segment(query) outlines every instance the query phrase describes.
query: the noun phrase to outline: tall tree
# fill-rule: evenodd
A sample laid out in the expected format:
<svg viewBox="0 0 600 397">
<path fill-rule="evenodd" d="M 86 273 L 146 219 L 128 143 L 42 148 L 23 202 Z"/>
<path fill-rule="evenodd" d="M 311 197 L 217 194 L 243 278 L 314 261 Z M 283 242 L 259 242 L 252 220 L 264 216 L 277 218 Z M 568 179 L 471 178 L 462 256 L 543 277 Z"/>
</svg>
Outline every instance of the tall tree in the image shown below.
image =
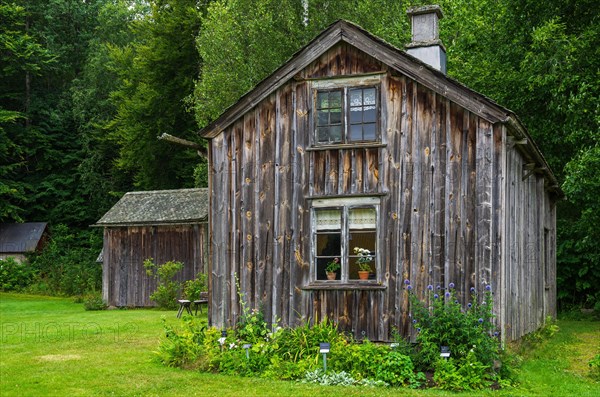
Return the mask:
<svg viewBox="0 0 600 397">
<path fill-rule="evenodd" d="M 73 115 L 76 123 L 78 142 L 83 153 L 82 159 L 77 168 L 80 192 L 87 200 L 87 213 L 91 222 L 97 221 L 124 193 L 134 188 L 132 175 L 115 167 L 119 149 L 117 142 L 109 138 L 105 127 L 116 115 L 117 110 L 110 94 L 120 88 L 119 68 L 123 66 L 113 55 L 117 52 L 126 52 L 137 36 L 129 27 L 135 21 L 148 15 L 150 10 L 145 0 L 112 0 L 106 2 L 99 10 L 97 23 L 81 73 L 73 82 L 71 88 L 73 107 Z M 130 67 L 127 62 L 124 67 Z"/>
<path fill-rule="evenodd" d="M 205 5 L 195 0 L 151 0 L 149 13 L 129 23 L 136 37 L 132 43 L 122 47 L 114 47 L 111 54 L 121 85 L 110 94 L 117 113 L 106 126 L 109 136 L 119 147 L 116 165 L 119 171 L 132 175 L 137 188 L 148 189 L 173 188 L 193 185 L 193 168 L 199 160 L 196 154 L 157 140 L 158 135 L 166 133 L 190 139 L 195 138 L 193 133 L 196 127 L 193 115 L 187 111 L 186 98 L 193 92 L 194 80 L 200 66 L 200 58 L 195 48 L 195 38 L 200 28 L 201 16 Z"/>
</svg>

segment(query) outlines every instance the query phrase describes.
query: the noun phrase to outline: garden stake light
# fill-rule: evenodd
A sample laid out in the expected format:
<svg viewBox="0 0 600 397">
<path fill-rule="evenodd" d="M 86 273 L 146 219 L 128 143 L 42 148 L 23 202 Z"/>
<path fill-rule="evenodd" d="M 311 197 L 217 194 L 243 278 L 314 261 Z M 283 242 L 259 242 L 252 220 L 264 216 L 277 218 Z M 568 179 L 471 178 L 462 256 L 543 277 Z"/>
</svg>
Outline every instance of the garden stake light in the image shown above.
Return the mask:
<svg viewBox="0 0 600 397">
<path fill-rule="evenodd" d="M 440 357 L 445 358 L 449 358 L 450 356 L 450 348 L 447 346 L 441 346 L 440 355 Z"/>
<path fill-rule="evenodd" d="M 330 343 L 320 343 L 320 353 L 323 354 L 323 358 L 324 372 L 328 371 L 327 370 L 327 359 L 326 357 L 330 350 Z"/>
<path fill-rule="evenodd" d="M 247 360 L 249 360 L 249 350 L 252 346 L 252 344 L 244 344 L 243 347 L 245 349 L 246 353 Z"/>
<path fill-rule="evenodd" d="M 223 350 L 223 346 L 226 340 L 227 334 L 226 330 L 222 330 L 224 331 L 221 331 L 221 338 L 218 339 L 219 342 L 221 346 L 221 351 Z"/>
</svg>

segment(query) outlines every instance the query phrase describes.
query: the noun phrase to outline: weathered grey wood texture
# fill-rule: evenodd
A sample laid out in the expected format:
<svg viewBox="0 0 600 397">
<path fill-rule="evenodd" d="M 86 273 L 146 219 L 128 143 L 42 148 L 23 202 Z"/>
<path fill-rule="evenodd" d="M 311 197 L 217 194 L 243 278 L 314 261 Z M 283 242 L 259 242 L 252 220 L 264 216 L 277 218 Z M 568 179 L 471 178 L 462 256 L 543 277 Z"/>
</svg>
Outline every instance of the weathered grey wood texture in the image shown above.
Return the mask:
<svg viewBox="0 0 600 397">
<path fill-rule="evenodd" d="M 410 336 L 409 305 L 403 280 L 410 279 L 414 289 L 422 294 L 429 284 L 443 288 L 454 282 L 459 299 L 467 303 L 471 286 L 482 292 L 487 284 L 494 288 L 496 319 L 506 339 L 515 339 L 541 326 L 545 315 L 555 315 L 555 216 L 553 202 L 545 189 L 544 175 L 533 173 L 523 181 L 523 166 L 531 161 L 530 154 L 513 144 L 513 131 L 499 121 L 490 121 L 487 115 L 498 111 L 493 106 L 484 111 L 485 118 L 385 63 L 343 41 L 333 45 L 287 80 L 238 117 L 228 116 L 231 121 L 218 133 L 210 132 L 211 192 L 211 240 L 212 268 L 210 322 L 218 327 L 233 326 L 241 315 L 236 286 L 237 282 L 249 308 L 263 308 L 266 317 L 287 327 L 327 317 L 337 322 L 342 329 L 372 340 L 389 340 L 392 327 Z M 379 286 L 358 285 L 332 288 L 310 288 L 310 198 L 377 194 L 381 197 L 379 237 L 381 268 Z M 344 76 L 374 76 L 381 77 L 381 145 L 310 148 L 312 107 L 311 86 L 316 80 Z"/>
<path fill-rule="evenodd" d="M 103 290 L 103 298 L 108 305 L 121 307 L 125 306 L 132 307 L 153 306 L 154 304 L 149 298 L 156 288 L 156 281 L 147 275 L 143 266 L 144 260 L 152 258 L 158 265 L 171 260 L 183 262 L 184 266 L 183 271 L 178 274 L 176 280 L 181 281 L 193 279 L 200 273 L 208 271 L 205 267 L 208 260 L 208 228 L 205 224 L 187 225 L 134 226 L 124 227 L 105 227 L 104 232 Z"/>
</svg>

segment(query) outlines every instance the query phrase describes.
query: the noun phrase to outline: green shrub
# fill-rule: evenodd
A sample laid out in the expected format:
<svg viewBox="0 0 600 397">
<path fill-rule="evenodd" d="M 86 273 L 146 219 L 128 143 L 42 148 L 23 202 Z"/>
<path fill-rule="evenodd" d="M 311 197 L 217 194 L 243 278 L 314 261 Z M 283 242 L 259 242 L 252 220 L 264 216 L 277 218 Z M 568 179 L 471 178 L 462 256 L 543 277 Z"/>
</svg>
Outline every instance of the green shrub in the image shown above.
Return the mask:
<svg viewBox="0 0 600 397">
<path fill-rule="evenodd" d="M 35 276 L 35 271 L 26 263 L 19 263 L 13 257 L 9 257 L 3 260 L 0 260 L 0 290 L 5 291 L 21 291 L 28 287 L 32 282 Z"/>
<path fill-rule="evenodd" d="M 159 345 L 158 351 L 155 352 L 160 362 L 166 366 L 186 368 L 195 367 L 202 367 L 202 363 L 198 361 L 203 356 L 207 359 L 211 358 L 210 342 L 215 341 L 214 332 L 205 332 L 206 327 L 206 323 L 190 316 L 185 316 L 182 321 L 180 327 L 174 327 L 167 324 L 165 318 L 162 319 L 165 332 L 165 336 Z M 204 362 L 204 368 L 208 369 L 208 363 Z"/>
<path fill-rule="evenodd" d="M 390 352 L 390 347 L 383 345 L 379 345 L 366 340 L 359 344 L 351 338 L 345 341 L 340 341 L 332 346 L 331 351 L 331 355 L 332 369 L 339 371 L 345 371 L 349 373 L 354 377 L 358 379 L 375 378 L 386 355 Z"/>
<path fill-rule="evenodd" d="M 105 310 L 107 307 L 106 303 L 103 301 L 101 293 L 89 293 L 83 297 L 83 303 L 85 311 L 90 311 Z"/>
<path fill-rule="evenodd" d="M 95 262 L 102 245 L 102 237 L 95 231 L 70 229 L 65 225 L 60 224 L 53 226 L 50 230 L 50 240 L 41 253 L 32 255 L 29 259 L 32 268 L 36 276 L 30 287 L 31 292 L 70 296 L 83 295 L 90 291 L 101 289 L 102 269 L 101 264 Z"/>
<path fill-rule="evenodd" d="M 493 321 L 493 301 L 491 288 L 487 285 L 481 298 L 473 288 L 471 292 L 471 299 L 466 308 L 462 307 L 456 298 L 452 282 L 450 288 L 445 292 L 434 290 L 433 286 L 428 286 L 428 299 L 431 306 L 427 305 L 426 301 L 422 301 L 411 291 L 410 298 L 412 306 L 412 321 L 417 333 L 416 339 L 419 344 L 420 365 L 424 369 L 431 369 L 439 357 L 441 346 L 448 346 L 453 358 L 459 361 L 465 359 L 472 350 L 480 362 L 491 367 L 494 362 L 499 359 L 500 345 Z M 408 282 L 407 288 L 411 286 Z"/>
<path fill-rule="evenodd" d="M 208 291 L 208 278 L 207 274 L 203 273 L 199 273 L 195 279 L 185 281 L 183 287 L 183 294 L 186 299 L 192 301 L 200 299 L 201 293 Z"/>
<path fill-rule="evenodd" d="M 418 383 L 416 377 L 414 370 L 414 366 L 410 357 L 394 351 L 391 351 L 385 355 L 377 370 L 376 379 L 383 381 L 393 386 L 405 386 Z"/>
<path fill-rule="evenodd" d="M 148 276 L 153 277 L 157 280 L 157 289 L 150 295 L 150 299 L 156 303 L 160 308 L 170 310 L 176 309 L 178 306 L 177 299 L 180 295 L 183 283 L 173 280 L 177 273 L 183 269 L 183 263 L 174 261 L 169 261 L 157 266 L 151 259 L 146 259 L 143 264 L 144 267 Z"/>
</svg>

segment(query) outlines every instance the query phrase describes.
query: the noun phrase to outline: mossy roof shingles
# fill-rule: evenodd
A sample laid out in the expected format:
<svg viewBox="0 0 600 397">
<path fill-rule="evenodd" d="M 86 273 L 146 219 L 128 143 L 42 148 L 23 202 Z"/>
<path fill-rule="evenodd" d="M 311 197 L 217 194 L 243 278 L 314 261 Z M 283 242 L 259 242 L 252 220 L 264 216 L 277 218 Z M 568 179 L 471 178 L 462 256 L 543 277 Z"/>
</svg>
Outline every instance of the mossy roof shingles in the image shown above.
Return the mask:
<svg viewBox="0 0 600 397">
<path fill-rule="evenodd" d="M 209 193 L 207 188 L 198 188 L 196 189 L 184 189 L 130 192 L 125 194 L 94 226 L 124 226 L 170 224 L 185 224 L 206 222 L 208 218 L 209 202 Z"/>
</svg>

